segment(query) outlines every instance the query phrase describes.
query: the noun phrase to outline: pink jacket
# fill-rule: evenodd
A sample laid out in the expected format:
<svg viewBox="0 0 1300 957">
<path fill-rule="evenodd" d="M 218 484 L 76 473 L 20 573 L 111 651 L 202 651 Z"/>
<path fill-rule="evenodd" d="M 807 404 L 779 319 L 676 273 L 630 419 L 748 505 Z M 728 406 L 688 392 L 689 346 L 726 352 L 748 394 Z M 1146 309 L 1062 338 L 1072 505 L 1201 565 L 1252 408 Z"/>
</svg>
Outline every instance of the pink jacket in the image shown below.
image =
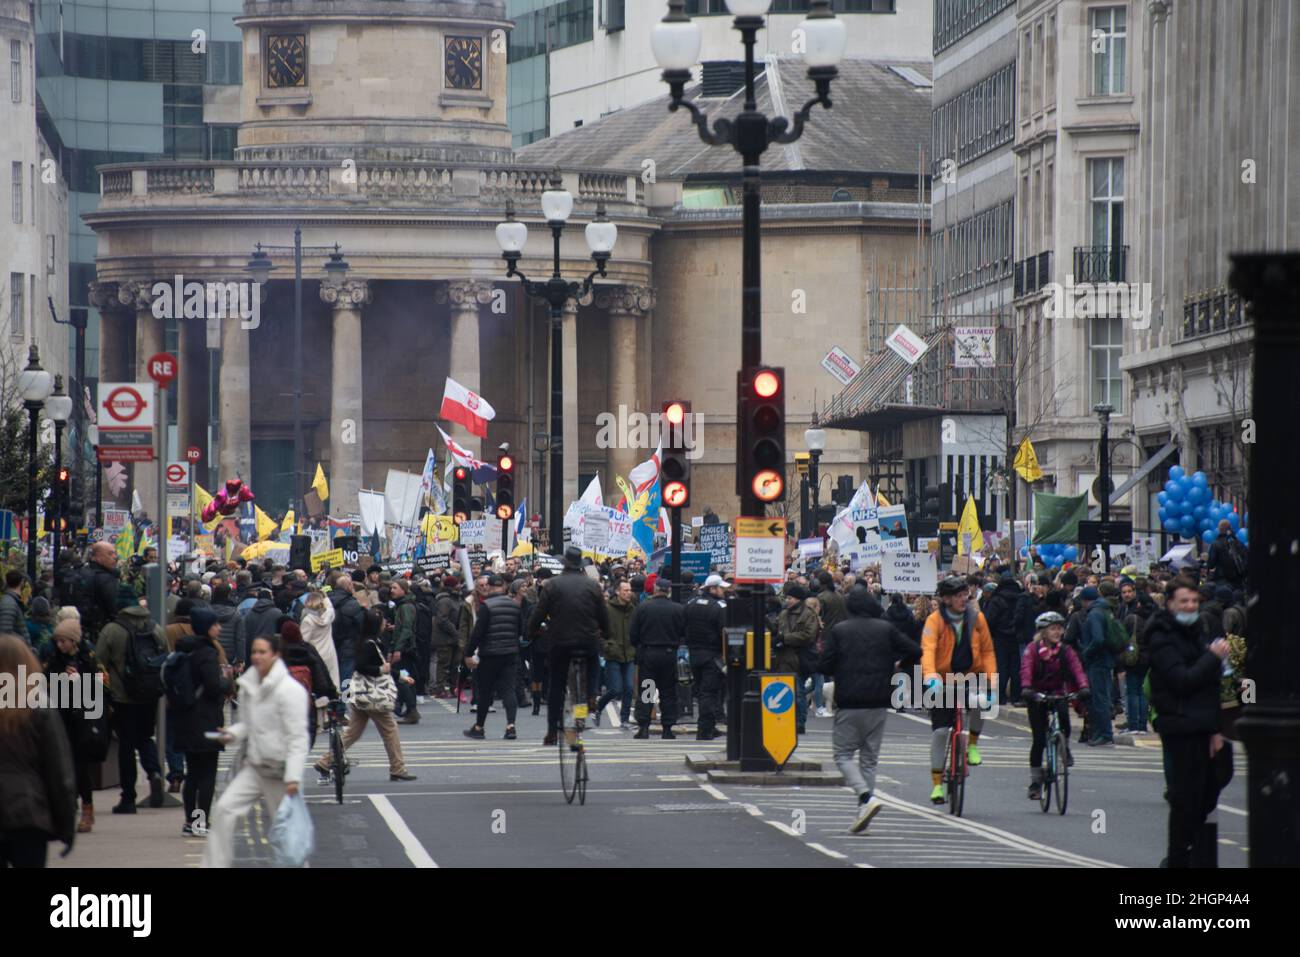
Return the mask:
<svg viewBox="0 0 1300 957">
<path fill-rule="evenodd" d="M 1020 665 L 1020 682 L 1023 690 L 1049 694 L 1076 692 L 1090 688 L 1079 658 L 1073 649 L 1063 643 L 1052 649 L 1040 640 L 1035 640 L 1027 646 Z"/>
</svg>

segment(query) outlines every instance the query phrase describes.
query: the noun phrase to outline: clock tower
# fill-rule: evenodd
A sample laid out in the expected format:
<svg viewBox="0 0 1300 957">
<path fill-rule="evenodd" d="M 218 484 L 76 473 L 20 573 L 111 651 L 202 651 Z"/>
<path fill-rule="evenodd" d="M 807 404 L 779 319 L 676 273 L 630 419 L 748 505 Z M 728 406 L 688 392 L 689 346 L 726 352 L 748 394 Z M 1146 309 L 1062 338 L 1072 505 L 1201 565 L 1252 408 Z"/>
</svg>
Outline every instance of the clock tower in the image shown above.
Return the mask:
<svg viewBox="0 0 1300 957">
<path fill-rule="evenodd" d="M 243 32 L 243 81 L 237 158 L 248 160 L 322 160 L 371 159 L 457 163 L 510 162 L 511 136 L 507 121 L 506 43 L 512 23 L 506 17 L 504 0 L 247 0 L 236 22 Z"/>
</svg>

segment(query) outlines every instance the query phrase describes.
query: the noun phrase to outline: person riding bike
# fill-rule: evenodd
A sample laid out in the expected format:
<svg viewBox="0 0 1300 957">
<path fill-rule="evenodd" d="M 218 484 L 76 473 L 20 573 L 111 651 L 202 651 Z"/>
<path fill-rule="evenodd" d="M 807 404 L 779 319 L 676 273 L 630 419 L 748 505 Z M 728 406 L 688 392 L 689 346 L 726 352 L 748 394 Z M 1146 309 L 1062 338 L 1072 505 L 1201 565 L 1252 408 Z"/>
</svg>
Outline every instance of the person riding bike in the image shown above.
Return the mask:
<svg viewBox="0 0 1300 957">
<path fill-rule="evenodd" d="M 1068 703 L 1062 699 L 1051 706 L 1043 700 L 1045 695 L 1062 695 L 1077 693 L 1082 699 L 1091 694 L 1083 667 L 1074 649 L 1062 643 L 1066 620 L 1060 613 L 1048 611 L 1038 616 L 1035 621 L 1036 632 L 1033 640 L 1026 648 L 1020 664 L 1021 695 L 1027 706 L 1032 736 L 1030 756 L 1031 780 L 1028 790 L 1028 799 L 1039 800 L 1044 777 L 1043 760 L 1050 707 L 1054 705 L 1067 742 L 1066 765 L 1073 766 L 1073 759 L 1068 747 L 1070 728 Z"/>
<path fill-rule="evenodd" d="M 548 730 L 543 742 L 545 746 L 555 745 L 562 722 L 570 661 L 576 655 L 585 655 L 588 663 L 588 696 L 594 705 L 601 642 L 610 635 L 610 624 L 604 596 L 598 584 L 584 573 L 582 550 L 570 545 L 564 552 L 564 566 L 561 574 L 547 581 L 540 589 L 539 599 L 528 625 L 529 638 L 536 639 L 545 622 L 550 640 L 548 702 Z"/>
<path fill-rule="evenodd" d="M 972 766 L 981 764 L 982 760 L 977 743 L 983 724 L 982 710 L 991 703 L 996 694 L 997 667 L 992 641 L 986 620 L 974 605 L 969 604 L 970 586 L 961 576 L 951 576 L 940 582 L 936 591 L 940 607 L 926 619 L 922 634 L 922 670 L 926 691 L 925 700 L 931 700 L 944 688 L 955 694 L 957 689 L 978 687 L 971 684 L 971 678 L 978 682 L 981 676 L 985 683 L 980 708 L 967 710 L 966 724 L 969 734 L 967 761 Z M 932 803 L 942 804 L 946 799 L 942 778 L 949 729 L 953 726 L 955 709 L 951 707 L 930 707 L 932 729 L 931 750 Z M 946 703 L 939 699 L 936 704 Z"/>
</svg>

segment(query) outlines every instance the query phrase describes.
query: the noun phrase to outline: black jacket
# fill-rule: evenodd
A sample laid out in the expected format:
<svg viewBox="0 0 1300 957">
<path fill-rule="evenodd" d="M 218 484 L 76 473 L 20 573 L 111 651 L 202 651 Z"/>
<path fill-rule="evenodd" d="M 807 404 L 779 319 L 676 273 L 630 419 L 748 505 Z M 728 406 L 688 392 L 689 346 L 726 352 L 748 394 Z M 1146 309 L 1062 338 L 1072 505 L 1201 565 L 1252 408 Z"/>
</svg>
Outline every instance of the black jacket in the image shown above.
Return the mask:
<svg viewBox="0 0 1300 957">
<path fill-rule="evenodd" d="M 258 637 L 276 634 L 279 621 L 285 615 L 272 599 L 260 599 L 243 614 L 239 633 L 239 643 L 246 650 L 250 648 L 253 640 Z"/>
<path fill-rule="evenodd" d="M 1244 546 L 1234 537 L 1219 536 L 1211 545 L 1208 553 L 1206 567 L 1211 581 L 1221 581 L 1230 585 L 1240 587 L 1245 579 L 1238 573 L 1232 555 L 1240 549 L 1244 551 Z"/>
<path fill-rule="evenodd" d="M 286 667 L 307 666 L 311 673 L 312 687 L 309 692 L 312 699 L 323 696 L 332 700 L 338 698 L 338 691 L 331 678 L 328 670 L 316 649 L 309 643 L 305 641 L 282 643 L 282 656 Z"/>
<path fill-rule="evenodd" d="M 919 644 L 922 631 L 922 624 L 918 621 L 906 603 L 891 602 L 881 617 L 900 631 L 908 639 Z"/>
<path fill-rule="evenodd" d="M 89 563 L 83 569 L 76 588 L 76 604 L 82 620 L 83 631 L 88 639 L 94 642 L 103 626 L 116 618 L 118 610 L 119 573 L 115 570 L 110 570 L 96 563 Z"/>
<path fill-rule="evenodd" d="M 1175 734 L 1212 733 L 1218 731 L 1222 661 L 1209 649 L 1204 627 L 1200 620 L 1191 625 L 1180 625 L 1169 611 L 1160 610 L 1152 618 L 1144 638 L 1150 663 L 1151 704 L 1156 713 L 1155 728 L 1162 735 Z"/>
<path fill-rule="evenodd" d="M 382 647 L 383 643 L 381 637 L 365 638 L 358 637 L 354 652 L 355 672 L 377 679 L 381 674 L 381 669 L 386 660 Z"/>
<path fill-rule="evenodd" d="M 855 589 L 847 601 L 848 617 L 825 634 L 823 652 L 815 669 L 835 681 L 835 702 L 838 709 L 885 708 L 891 706 L 892 680 L 896 662 L 921 657 L 921 646 L 904 635 L 888 621 L 882 619 L 879 603 L 862 589 Z"/>
<path fill-rule="evenodd" d="M 242 645 L 237 607 L 230 600 L 212 604 L 210 609 L 216 617 L 221 626 L 219 641 L 225 653 L 228 662 L 236 664 L 245 660 L 246 650 Z"/>
<path fill-rule="evenodd" d="M 71 846 L 75 839 L 76 809 L 76 793 L 70 748 L 63 722 L 53 709 L 35 708 L 28 711 L 18 733 L 0 737 L 0 836 L 15 831 L 33 829 Z"/>
<path fill-rule="evenodd" d="M 692 664 L 703 664 L 724 654 L 723 639 L 727 603 L 708 594 L 700 594 L 683 605 L 686 640 Z"/>
<path fill-rule="evenodd" d="M 676 648 L 683 644 L 686 638 L 686 620 L 684 608 L 663 595 L 642 602 L 633 613 L 629 629 L 629 639 L 632 645 L 638 649 L 638 659 L 643 648 L 656 647 Z"/>
<path fill-rule="evenodd" d="M 598 649 L 601 641 L 609 635 L 610 628 L 606 603 L 599 586 L 583 572 L 576 569 L 566 568 L 561 574 L 546 581 L 541 588 L 538 602 L 529 623 L 529 635 L 536 636 L 543 621 L 548 623 L 547 630 L 552 647 L 566 647 L 581 646 Z"/>
<path fill-rule="evenodd" d="M 990 636 L 995 644 L 1018 645 L 1019 639 L 1016 614 L 1023 591 L 1020 585 L 1012 578 L 1003 578 L 998 583 L 992 595 L 982 603 L 981 609 L 988 625 Z"/>
<path fill-rule="evenodd" d="M 472 655 L 480 648 L 483 657 L 513 656 L 518 653 L 523 624 L 520 606 L 508 595 L 498 594 L 489 597 L 481 607 L 466 650 L 466 655 Z"/>
<path fill-rule="evenodd" d="M 176 651 L 190 654 L 189 662 L 197 698 L 193 706 L 183 710 L 169 710 L 169 719 L 175 723 L 174 738 L 175 749 L 180 752 L 222 751 L 221 743 L 203 737 L 205 733 L 216 730 L 224 725 L 223 705 L 233 686 L 232 680 L 222 677 L 218 653 L 209 640 L 190 634 L 177 641 Z"/>
<path fill-rule="evenodd" d="M 365 611 L 356 599 L 354 595 L 341 589 L 333 589 L 328 595 L 335 612 L 335 618 L 332 628 L 332 634 L 336 649 L 340 658 L 351 658 L 355 652 L 355 645 L 361 634 Z"/>
</svg>

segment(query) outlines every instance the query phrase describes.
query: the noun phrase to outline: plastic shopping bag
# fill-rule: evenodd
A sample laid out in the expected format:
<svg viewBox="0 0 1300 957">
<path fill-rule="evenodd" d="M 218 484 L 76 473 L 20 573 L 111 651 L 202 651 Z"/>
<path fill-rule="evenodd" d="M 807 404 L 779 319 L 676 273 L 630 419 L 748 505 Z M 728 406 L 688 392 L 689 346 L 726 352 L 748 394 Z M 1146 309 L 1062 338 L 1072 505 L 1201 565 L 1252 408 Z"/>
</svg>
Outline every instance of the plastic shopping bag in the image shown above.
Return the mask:
<svg viewBox="0 0 1300 957">
<path fill-rule="evenodd" d="M 308 808 L 301 793 L 291 796 L 287 796 L 280 802 L 269 836 L 274 866 L 286 868 L 300 868 L 304 865 L 314 850 L 314 828 Z"/>
</svg>

